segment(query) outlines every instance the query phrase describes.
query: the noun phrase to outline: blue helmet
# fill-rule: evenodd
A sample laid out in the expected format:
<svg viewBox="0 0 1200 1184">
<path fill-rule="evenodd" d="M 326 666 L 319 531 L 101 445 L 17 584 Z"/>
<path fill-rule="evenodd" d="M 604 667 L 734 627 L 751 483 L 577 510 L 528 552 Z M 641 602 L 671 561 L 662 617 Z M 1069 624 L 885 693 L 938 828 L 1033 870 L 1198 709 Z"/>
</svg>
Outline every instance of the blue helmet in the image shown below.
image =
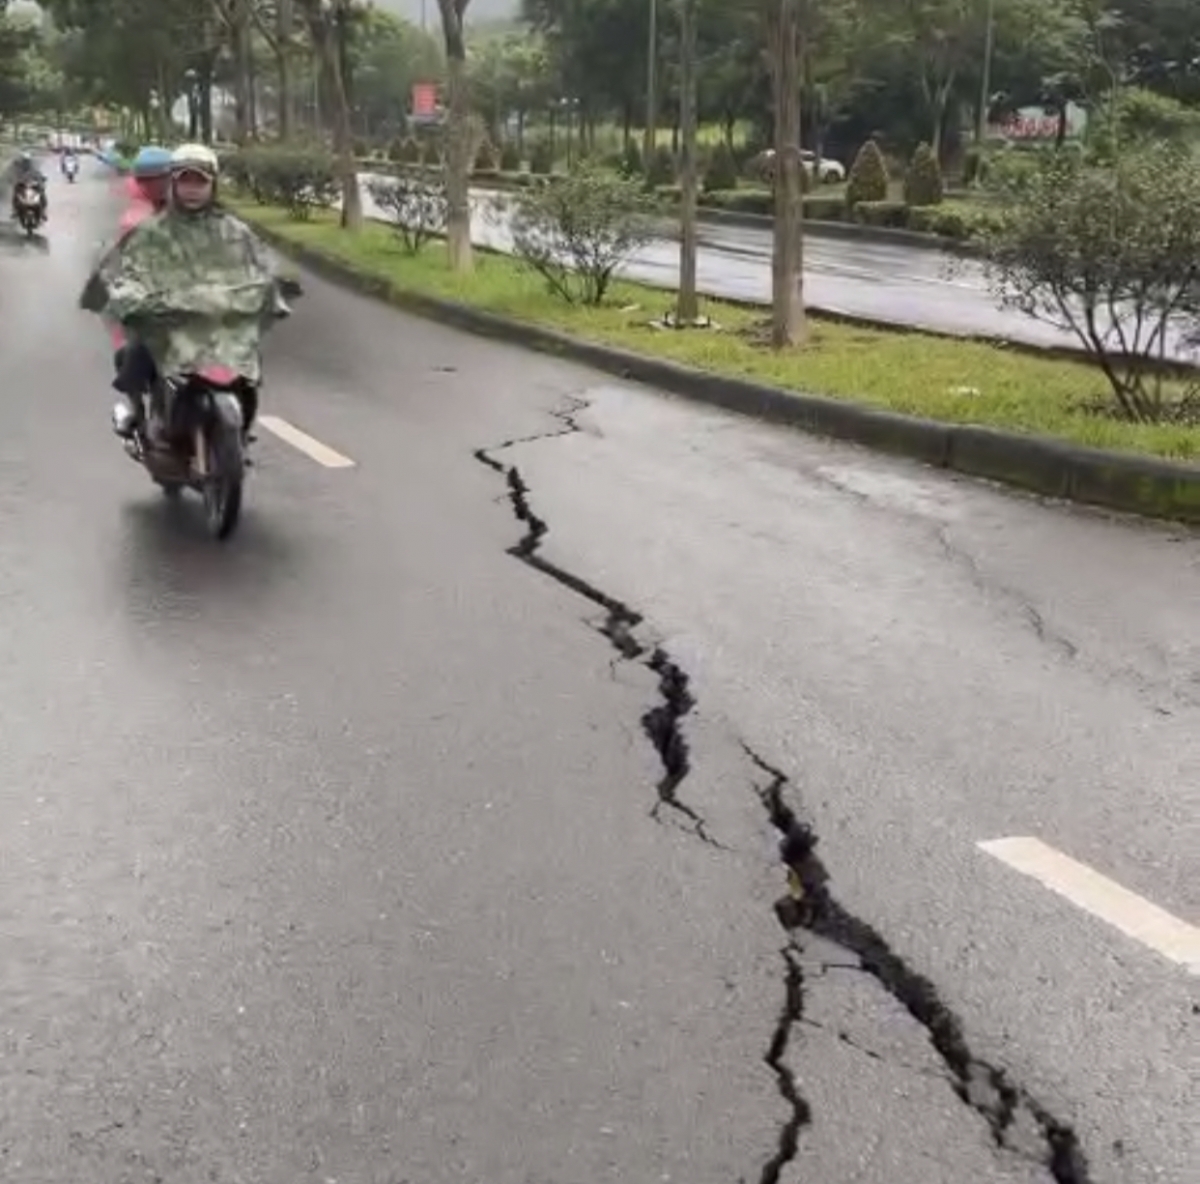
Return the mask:
<svg viewBox="0 0 1200 1184">
<path fill-rule="evenodd" d="M 151 145 L 142 147 L 135 156 L 132 166 L 133 176 L 139 179 L 148 179 L 166 177 L 170 171 L 172 159 L 172 153 L 166 148 Z"/>
</svg>

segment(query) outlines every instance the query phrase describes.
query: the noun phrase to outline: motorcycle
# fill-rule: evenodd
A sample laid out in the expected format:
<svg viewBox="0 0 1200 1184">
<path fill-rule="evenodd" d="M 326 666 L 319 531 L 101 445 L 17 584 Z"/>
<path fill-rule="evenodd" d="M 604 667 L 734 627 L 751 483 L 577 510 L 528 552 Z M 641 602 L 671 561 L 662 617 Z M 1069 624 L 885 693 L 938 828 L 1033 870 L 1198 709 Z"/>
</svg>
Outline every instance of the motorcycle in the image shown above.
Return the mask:
<svg viewBox="0 0 1200 1184">
<path fill-rule="evenodd" d="M 212 366 L 196 373 L 159 378 L 143 402 L 142 414 L 131 433 L 127 419 L 131 409 L 123 402 L 113 409 L 113 428 L 125 438 L 126 453 L 144 468 L 167 497 L 177 498 L 187 488 L 201 495 L 208 527 L 217 540 L 229 539 L 239 524 L 246 471 L 252 463 L 247 453 L 258 396 L 257 386 L 230 369 Z"/>
<path fill-rule="evenodd" d="M 79 166 L 77 158 L 73 157 L 69 157 L 64 160 L 63 171 L 69 183 L 74 184 L 76 181 Z"/>
<path fill-rule="evenodd" d="M 190 373 L 159 375 L 141 401 L 141 414 L 130 424 L 131 407 L 122 400 L 113 410 L 113 430 L 123 438 L 127 454 L 143 467 L 168 498 L 178 498 L 186 488 L 200 494 L 210 534 L 222 541 L 232 536 L 240 521 L 247 470 L 253 465 L 247 449 L 253 438 L 251 431 L 257 412 L 259 391 L 258 384 L 226 366 L 211 365 Z M 269 317 L 281 320 L 291 313 L 283 298 L 302 294 L 298 282 L 278 281 L 279 297 Z M 141 336 L 134 325 L 127 326 L 134 336 Z"/>
<path fill-rule="evenodd" d="M 13 198 L 14 210 L 17 220 L 28 236 L 32 237 L 40 227 L 44 219 L 42 190 L 34 181 L 25 180 L 18 183 L 15 189 Z"/>
</svg>

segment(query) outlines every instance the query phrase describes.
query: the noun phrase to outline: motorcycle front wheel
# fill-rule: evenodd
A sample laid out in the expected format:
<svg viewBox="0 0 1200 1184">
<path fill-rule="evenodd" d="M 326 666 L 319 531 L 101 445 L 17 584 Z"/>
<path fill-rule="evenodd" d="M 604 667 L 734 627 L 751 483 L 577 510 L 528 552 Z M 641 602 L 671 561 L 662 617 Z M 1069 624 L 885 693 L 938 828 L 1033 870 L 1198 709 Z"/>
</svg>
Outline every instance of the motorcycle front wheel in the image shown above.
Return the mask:
<svg viewBox="0 0 1200 1184">
<path fill-rule="evenodd" d="M 210 470 L 203 487 L 203 497 L 206 520 L 210 531 L 216 540 L 223 541 L 232 536 L 239 523 L 242 506 L 245 469 L 243 446 L 239 435 L 226 424 L 219 421 L 213 425 L 208 442 Z"/>
</svg>

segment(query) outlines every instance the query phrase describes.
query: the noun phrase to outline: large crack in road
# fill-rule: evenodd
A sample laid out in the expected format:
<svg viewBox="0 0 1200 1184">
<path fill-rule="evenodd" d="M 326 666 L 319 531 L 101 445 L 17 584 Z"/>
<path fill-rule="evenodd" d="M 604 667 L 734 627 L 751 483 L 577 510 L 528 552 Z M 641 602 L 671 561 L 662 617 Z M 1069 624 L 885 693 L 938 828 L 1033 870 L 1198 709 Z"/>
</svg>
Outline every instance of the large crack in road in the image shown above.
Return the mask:
<svg viewBox="0 0 1200 1184">
<path fill-rule="evenodd" d="M 763 1059 L 775 1078 L 787 1115 L 779 1130 L 777 1145 L 758 1172 L 759 1184 L 779 1184 L 787 1165 L 797 1158 L 803 1129 L 813 1121 L 812 1108 L 786 1058 L 794 1038 L 805 1021 L 805 978 L 799 934 L 806 931 L 844 951 L 850 961 L 843 967 L 870 975 L 920 1026 L 949 1074 L 956 1095 L 966 1108 L 984 1119 L 997 1148 L 1040 1164 L 1056 1184 L 1095 1184 L 1077 1133 L 1014 1081 L 1004 1069 L 977 1056 L 966 1039 L 962 1022 L 941 999 L 935 984 L 910 967 L 870 924 L 853 915 L 838 902 L 830 887 L 830 874 L 816 853 L 818 837 L 788 799 L 796 797 L 792 780 L 746 744 L 742 747 L 753 772 L 770 779 L 753 787 L 771 825 L 778 831 L 780 860 L 787 870 L 789 892 L 775 904 L 775 913 L 788 938 L 781 949 L 783 1001 Z M 661 645 L 644 643 L 637 635 L 644 622 L 643 614 L 539 553 L 550 527 L 532 508 L 530 490 L 518 468 L 495 455 L 520 445 L 543 442 L 581 432 L 576 417 L 588 404 L 576 399 L 568 409 L 553 413 L 563 428 L 475 450 L 475 459 L 504 478 L 512 511 L 526 531 L 507 553 L 605 611 L 599 629 L 624 661 L 641 663 L 656 676 L 660 701 L 643 713 L 641 724 L 663 767 L 651 816 L 658 822 L 668 810 L 689 833 L 712 847 L 726 849 L 711 833 L 705 817 L 679 797 L 678 791 L 691 770 L 691 755 L 682 723 L 695 706 L 689 675 Z"/>
<path fill-rule="evenodd" d="M 771 823 L 780 834 L 779 855 L 788 872 L 790 893 L 776 904 L 777 917 L 789 933 L 806 930 L 841 948 L 856 959 L 859 969 L 877 981 L 923 1029 L 951 1075 L 957 1097 L 986 1121 L 997 1147 L 1026 1158 L 1030 1150 L 1018 1137 L 1034 1131 L 1041 1144 L 1039 1160 L 1057 1184 L 1093 1184 L 1088 1162 L 1075 1131 L 1009 1077 L 1008 1072 L 973 1053 L 960 1020 L 941 998 L 935 984 L 910 967 L 870 924 L 853 915 L 838 902 L 830 887 L 830 876 L 816 852 L 818 840 L 812 828 L 801 820 L 788 798 L 793 785 L 789 777 L 746 745 L 744 751 L 757 770 L 771 779 L 756 790 Z"/>
</svg>

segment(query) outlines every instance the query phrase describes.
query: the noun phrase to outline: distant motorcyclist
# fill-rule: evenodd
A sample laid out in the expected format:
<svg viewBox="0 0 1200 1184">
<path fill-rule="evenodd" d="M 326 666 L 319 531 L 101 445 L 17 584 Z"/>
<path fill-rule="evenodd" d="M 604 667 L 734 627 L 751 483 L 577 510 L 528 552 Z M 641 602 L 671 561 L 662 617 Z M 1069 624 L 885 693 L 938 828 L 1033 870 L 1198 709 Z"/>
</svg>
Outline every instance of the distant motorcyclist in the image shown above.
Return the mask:
<svg viewBox="0 0 1200 1184">
<path fill-rule="evenodd" d="M 60 158 L 60 168 L 63 175 L 70 177 L 74 175 L 78 170 L 79 164 L 79 159 L 75 149 L 69 145 L 62 152 Z"/>
<path fill-rule="evenodd" d="M 222 209 L 217 202 L 218 162 L 214 151 L 202 145 L 184 145 L 171 155 L 167 207 L 135 224 L 107 254 L 80 297 L 83 309 L 122 317 L 121 309 L 169 305 L 174 293 L 194 319 L 208 314 L 194 311 L 214 291 L 211 325 L 174 336 L 175 350 L 184 354 L 171 360 L 177 365 L 192 369 L 214 354 L 255 386 L 261 374 L 258 347 L 262 331 L 244 313 L 238 329 L 223 323 L 221 301 L 235 300 L 229 293 L 228 277 L 278 277 L 280 288 L 286 287 L 274 257 L 243 222 Z M 120 435 L 131 435 L 139 424 L 144 393 L 152 389 L 156 376 L 153 351 L 142 343 L 131 343 L 124 351 L 114 387 L 126 397 L 126 413 L 114 415 L 114 425 Z M 279 291 L 275 291 L 278 312 L 287 312 Z M 253 406 L 249 407 L 247 429 L 253 418 Z"/>
<path fill-rule="evenodd" d="M 41 217 L 44 222 L 48 216 L 47 178 L 28 151 L 22 151 L 8 166 L 4 175 L 4 183 L 11 187 L 10 208 L 13 218 L 17 219 L 16 196 L 21 184 L 31 184 L 37 189 L 40 199 L 39 205 Z"/>
</svg>

